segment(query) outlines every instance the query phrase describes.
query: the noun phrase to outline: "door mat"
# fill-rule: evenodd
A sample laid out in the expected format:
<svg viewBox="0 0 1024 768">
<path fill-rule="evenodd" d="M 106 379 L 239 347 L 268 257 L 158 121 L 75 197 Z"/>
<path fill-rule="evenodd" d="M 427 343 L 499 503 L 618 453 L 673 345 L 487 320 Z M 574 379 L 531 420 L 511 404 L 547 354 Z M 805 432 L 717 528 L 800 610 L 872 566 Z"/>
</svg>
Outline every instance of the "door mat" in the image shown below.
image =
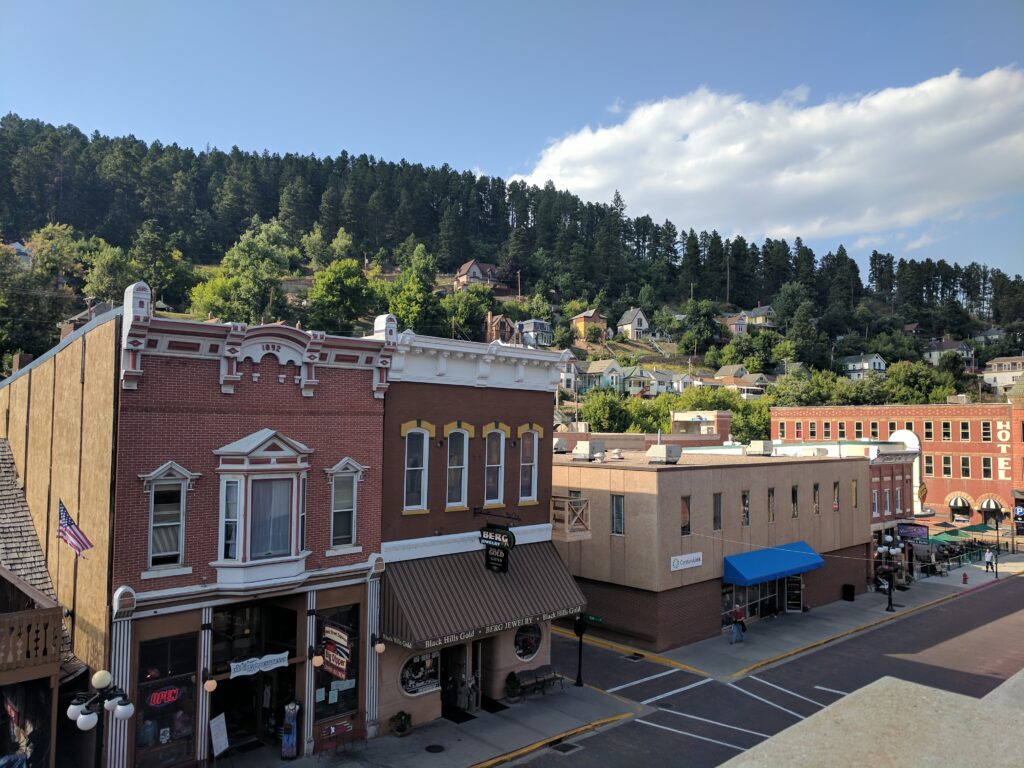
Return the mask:
<svg viewBox="0 0 1024 768">
<path fill-rule="evenodd" d="M 475 716 L 468 713 L 463 710 L 447 705 L 443 705 L 442 710 L 442 717 L 451 721 L 457 724 L 461 724 L 476 719 Z"/>
<path fill-rule="evenodd" d="M 258 740 L 253 740 L 233 747 L 233 751 L 236 753 L 246 753 L 265 747 L 264 743 Z"/>
<path fill-rule="evenodd" d="M 496 713 L 508 709 L 508 706 L 483 695 L 481 703 L 481 708 L 488 713 Z"/>
</svg>

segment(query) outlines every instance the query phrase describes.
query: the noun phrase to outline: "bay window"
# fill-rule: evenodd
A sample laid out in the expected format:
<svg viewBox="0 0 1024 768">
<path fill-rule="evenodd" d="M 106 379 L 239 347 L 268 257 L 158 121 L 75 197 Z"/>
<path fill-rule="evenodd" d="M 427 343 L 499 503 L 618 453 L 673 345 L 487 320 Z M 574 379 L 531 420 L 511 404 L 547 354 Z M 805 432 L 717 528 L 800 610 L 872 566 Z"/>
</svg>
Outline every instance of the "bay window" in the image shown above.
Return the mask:
<svg viewBox="0 0 1024 768">
<path fill-rule="evenodd" d="M 222 509 L 223 513 L 223 547 L 221 557 L 226 560 L 234 560 L 238 558 L 239 491 L 240 482 L 236 480 L 226 480 L 223 485 Z"/>
<path fill-rule="evenodd" d="M 285 556 L 290 553 L 290 527 L 292 506 L 293 484 L 292 479 L 255 479 L 251 481 L 251 531 L 250 554 L 252 560 Z"/>
</svg>

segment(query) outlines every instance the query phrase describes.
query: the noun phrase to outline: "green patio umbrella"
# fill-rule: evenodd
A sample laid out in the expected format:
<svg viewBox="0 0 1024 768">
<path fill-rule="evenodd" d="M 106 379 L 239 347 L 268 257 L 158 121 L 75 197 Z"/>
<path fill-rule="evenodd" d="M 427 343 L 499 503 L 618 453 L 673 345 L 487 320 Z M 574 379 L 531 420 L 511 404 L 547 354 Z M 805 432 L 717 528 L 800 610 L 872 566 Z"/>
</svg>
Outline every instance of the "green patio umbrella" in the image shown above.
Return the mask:
<svg viewBox="0 0 1024 768">
<path fill-rule="evenodd" d="M 973 524 L 975 525 L 966 526 L 957 530 L 961 532 L 966 533 L 994 533 L 995 529 L 991 528 L 986 524 Z"/>
<path fill-rule="evenodd" d="M 939 528 L 954 528 L 957 527 L 948 522 L 942 522 L 930 527 Z"/>
</svg>

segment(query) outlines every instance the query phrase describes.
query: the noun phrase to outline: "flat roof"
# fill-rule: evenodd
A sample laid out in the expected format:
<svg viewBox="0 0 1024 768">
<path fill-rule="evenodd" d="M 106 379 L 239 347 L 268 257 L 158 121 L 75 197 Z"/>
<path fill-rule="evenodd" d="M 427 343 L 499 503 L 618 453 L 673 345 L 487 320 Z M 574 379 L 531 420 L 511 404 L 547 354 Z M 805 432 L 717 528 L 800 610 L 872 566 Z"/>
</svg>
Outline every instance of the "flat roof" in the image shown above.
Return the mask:
<svg viewBox="0 0 1024 768">
<path fill-rule="evenodd" d="M 684 451 L 677 464 L 650 464 L 645 451 L 623 450 L 621 459 L 610 458 L 610 449 L 601 463 L 573 460 L 571 453 L 555 454 L 553 463 L 557 466 L 596 467 L 602 468 L 650 471 L 665 471 L 691 469 L 715 466 L 750 466 L 805 463 L 812 462 L 834 462 L 856 460 L 868 461 L 866 457 L 861 456 L 847 457 L 817 456 L 764 456 L 756 455 L 688 453 Z"/>
</svg>

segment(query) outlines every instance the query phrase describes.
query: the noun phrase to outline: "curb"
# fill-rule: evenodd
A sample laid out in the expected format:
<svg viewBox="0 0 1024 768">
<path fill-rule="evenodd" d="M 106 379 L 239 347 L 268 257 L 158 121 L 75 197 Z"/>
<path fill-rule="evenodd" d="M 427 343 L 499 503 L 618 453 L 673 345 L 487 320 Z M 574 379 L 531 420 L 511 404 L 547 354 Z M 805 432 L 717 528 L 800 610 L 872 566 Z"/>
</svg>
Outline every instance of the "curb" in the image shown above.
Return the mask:
<svg viewBox="0 0 1024 768">
<path fill-rule="evenodd" d="M 709 673 L 694 667 L 667 657 L 645 650 L 597 637 L 589 637 L 585 635 L 583 639 L 585 643 L 626 654 L 641 654 L 645 659 L 662 665 L 676 668 L 701 677 L 712 677 Z M 578 639 L 574 633 L 563 628 L 551 625 L 551 632 L 573 639 Z"/>
<path fill-rule="evenodd" d="M 898 620 L 922 610 L 947 602 L 1006 580 L 1021 576 L 1024 572 L 1018 572 L 1007 576 L 1003 579 L 993 580 L 928 602 L 879 619 L 788 651 L 771 658 L 765 659 L 743 668 L 730 675 L 729 680 L 736 680 L 747 675 L 756 670 L 782 660 L 892 621 Z"/>
<path fill-rule="evenodd" d="M 584 725 L 541 740 L 504 754 L 472 765 L 471 768 L 488 768 L 506 763 L 548 746 L 556 744 L 564 740 L 612 723 L 635 717 L 634 713 L 627 712 L 593 721 Z"/>
</svg>

